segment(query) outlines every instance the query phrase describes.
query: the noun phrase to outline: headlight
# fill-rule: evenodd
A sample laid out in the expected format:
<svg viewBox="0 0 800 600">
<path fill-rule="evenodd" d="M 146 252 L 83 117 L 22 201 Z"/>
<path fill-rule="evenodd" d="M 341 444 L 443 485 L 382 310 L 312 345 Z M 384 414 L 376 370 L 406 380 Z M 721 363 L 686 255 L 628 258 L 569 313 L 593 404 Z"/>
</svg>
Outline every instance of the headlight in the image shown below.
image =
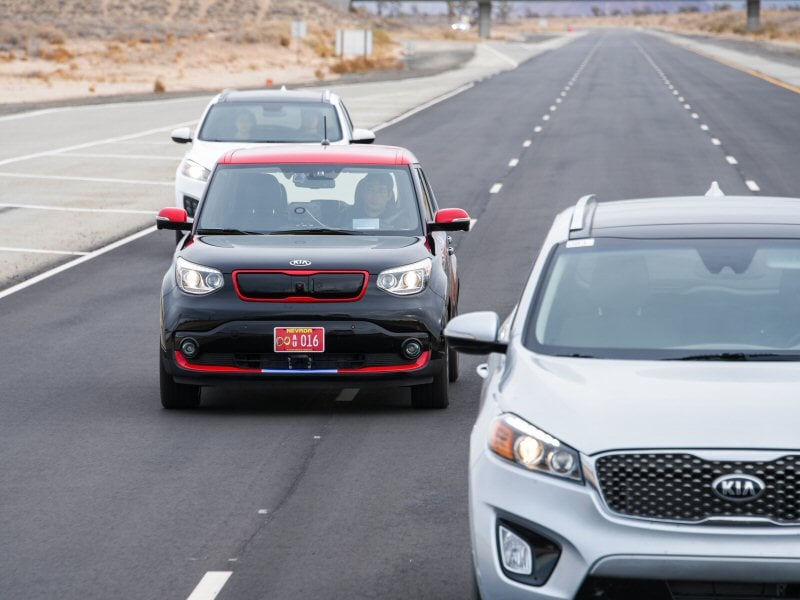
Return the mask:
<svg viewBox="0 0 800 600">
<path fill-rule="evenodd" d="M 186 293 L 197 295 L 208 294 L 222 287 L 223 285 L 223 277 L 221 272 L 215 269 L 191 263 L 179 257 L 176 262 L 176 281 L 179 288 Z"/>
<path fill-rule="evenodd" d="M 498 417 L 493 424 L 489 444 L 490 449 L 497 454 L 525 468 L 581 482 L 583 481 L 578 452 L 518 417 L 508 414 Z"/>
<path fill-rule="evenodd" d="M 432 265 L 430 257 L 423 260 L 409 265 L 385 270 L 378 275 L 377 282 L 377 286 L 383 290 L 396 295 L 410 295 L 418 293 L 424 290 L 429 281 Z"/>
<path fill-rule="evenodd" d="M 192 179 L 198 180 L 203 182 L 207 181 L 210 175 L 210 171 L 201 165 L 189 159 L 185 159 L 182 163 L 180 169 L 181 174 Z"/>
</svg>

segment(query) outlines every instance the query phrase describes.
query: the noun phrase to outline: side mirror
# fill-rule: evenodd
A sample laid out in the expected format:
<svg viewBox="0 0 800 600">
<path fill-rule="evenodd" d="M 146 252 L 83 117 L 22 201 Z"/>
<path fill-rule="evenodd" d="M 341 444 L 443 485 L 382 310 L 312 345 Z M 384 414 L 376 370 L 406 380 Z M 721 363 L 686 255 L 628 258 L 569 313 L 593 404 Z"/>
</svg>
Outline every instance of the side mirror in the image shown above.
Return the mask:
<svg viewBox="0 0 800 600">
<path fill-rule="evenodd" d="M 446 208 L 438 211 L 435 216 L 435 221 L 428 224 L 428 231 L 469 231 L 471 224 L 470 217 L 465 210 L 458 208 Z"/>
<path fill-rule="evenodd" d="M 192 223 L 188 221 L 188 215 L 185 209 L 174 207 L 169 207 L 161 210 L 158 214 L 156 221 L 156 226 L 159 230 L 164 229 L 182 231 L 190 231 L 192 227 Z"/>
<path fill-rule="evenodd" d="M 354 128 L 352 134 L 352 139 L 351 143 L 364 144 L 372 144 L 376 138 L 375 133 L 371 130 L 366 129 Z"/>
<path fill-rule="evenodd" d="M 497 313 L 489 311 L 479 311 L 456 316 L 448 322 L 444 332 L 445 337 L 450 348 L 466 354 L 474 354 L 505 353 L 507 349 L 507 342 L 497 340 L 500 323 Z"/>
<path fill-rule="evenodd" d="M 191 128 L 187 127 L 183 127 L 175 129 L 171 132 L 171 138 L 174 142 L 183 144 L 192 142 Z"/>
</svg>

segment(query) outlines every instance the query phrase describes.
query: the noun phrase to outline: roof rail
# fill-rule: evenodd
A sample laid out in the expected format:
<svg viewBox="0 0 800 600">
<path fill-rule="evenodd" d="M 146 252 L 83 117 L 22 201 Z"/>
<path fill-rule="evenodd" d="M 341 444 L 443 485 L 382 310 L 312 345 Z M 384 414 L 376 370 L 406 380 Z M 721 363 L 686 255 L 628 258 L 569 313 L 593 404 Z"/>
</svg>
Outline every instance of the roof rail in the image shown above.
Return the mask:
<svg viewBox="0 0 800 600">
<path fill-rule="evenodd" d="M 712 181 L 711 185 L 704 195 L 706 197 L 724 197 L 725 195 L 719 186 L 717 181 Z"/>
<path fill-rule="evenodd" d="M 236 92 L 238 90 L 235 88 L 224 88 L 220 94 L 220 99 L 221 101 L 226 99 L 228 95 L 232 92 Z"/>
<path fill-rule="evenodd" d="M 593 194 L 588 194 L 579 199 L 575 206 L 570 224 L 570 231 L 576 231 L 584 229 L 589 224 L 585 222 L 589 206 L 596 203 L 596 196 Z"/>
<path fill-rule="evenodd" d="M 331 90 L 329 89 L 325 89 L 323 93 L 323 94 L 322 98 L 324 102 L 330 102 L 331 100 Z"/>
</svg>

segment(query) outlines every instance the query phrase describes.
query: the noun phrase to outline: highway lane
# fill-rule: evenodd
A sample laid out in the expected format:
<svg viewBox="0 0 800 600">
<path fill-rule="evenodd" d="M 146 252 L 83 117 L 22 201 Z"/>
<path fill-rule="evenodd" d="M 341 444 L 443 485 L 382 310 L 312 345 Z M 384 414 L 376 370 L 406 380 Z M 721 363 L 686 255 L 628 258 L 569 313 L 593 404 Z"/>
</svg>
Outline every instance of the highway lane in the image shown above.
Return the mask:
<svg viewBox="0 0 800 600">
<path fill-rule="evenodd" d="M 406 391 L 360 394 L 351 402 L 336 401 L 336 395 L 289 392 L 235 394 L 221 389 L 205 394 L 201 411 L 176 414 L 159 409 L 156 364 L 158 291 L 173 243 L 166 233 L 143 238 L 0 301 L 0 373 L 4 400 L 0 407 L 0 541 L 0 598 L 187 598 L 208 571 L 233 572 L 217 598 L 468 598 L 472 594 L 466 504 L 467 442 L 480 383 L 473 369 L 479 358 L 464 359 L 463 378 L 451 386 L 452 404 L 446 411 L 423 413 L 408 410 Z M 795 165 L 798 95 L 646 36 L 627 32 L 600 32 L 533 59 L 381 132 L 381 141 L 409 146 L 423 160 L 442 205 L 464 207 L 480 219 L 472 233 L 456 234 L 463 282 L 461 310 L 510 310 L 553 215 L 585 193 L 596 192 L 600 199 L 703 192 L 713 178 L 729 193 L 752 193 L 745 181 L 753 181 L 776 194 L 798 194 L 800 178 Z M 735 132 L 724 128 L 730 118 L 736 121 Z"/>
</svg>

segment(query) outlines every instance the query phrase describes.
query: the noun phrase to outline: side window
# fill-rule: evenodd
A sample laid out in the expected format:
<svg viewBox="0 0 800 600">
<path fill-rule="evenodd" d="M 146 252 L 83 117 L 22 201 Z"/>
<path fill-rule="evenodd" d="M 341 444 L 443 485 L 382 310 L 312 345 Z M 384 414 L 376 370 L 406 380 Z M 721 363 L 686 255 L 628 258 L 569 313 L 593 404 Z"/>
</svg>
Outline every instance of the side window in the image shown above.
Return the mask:
<svg viewBox="0 0 800 600">
<path fill-rule="evenodd" d="M 423 198 L 423 202 L 425 206 L 426 216 L 427 220 L 432 221 L 436 212 L 438 209 L 435 198 L 424 174 L 421 168 L 416 168 L 417 172 L 419 176 Z"/>
</svg>

